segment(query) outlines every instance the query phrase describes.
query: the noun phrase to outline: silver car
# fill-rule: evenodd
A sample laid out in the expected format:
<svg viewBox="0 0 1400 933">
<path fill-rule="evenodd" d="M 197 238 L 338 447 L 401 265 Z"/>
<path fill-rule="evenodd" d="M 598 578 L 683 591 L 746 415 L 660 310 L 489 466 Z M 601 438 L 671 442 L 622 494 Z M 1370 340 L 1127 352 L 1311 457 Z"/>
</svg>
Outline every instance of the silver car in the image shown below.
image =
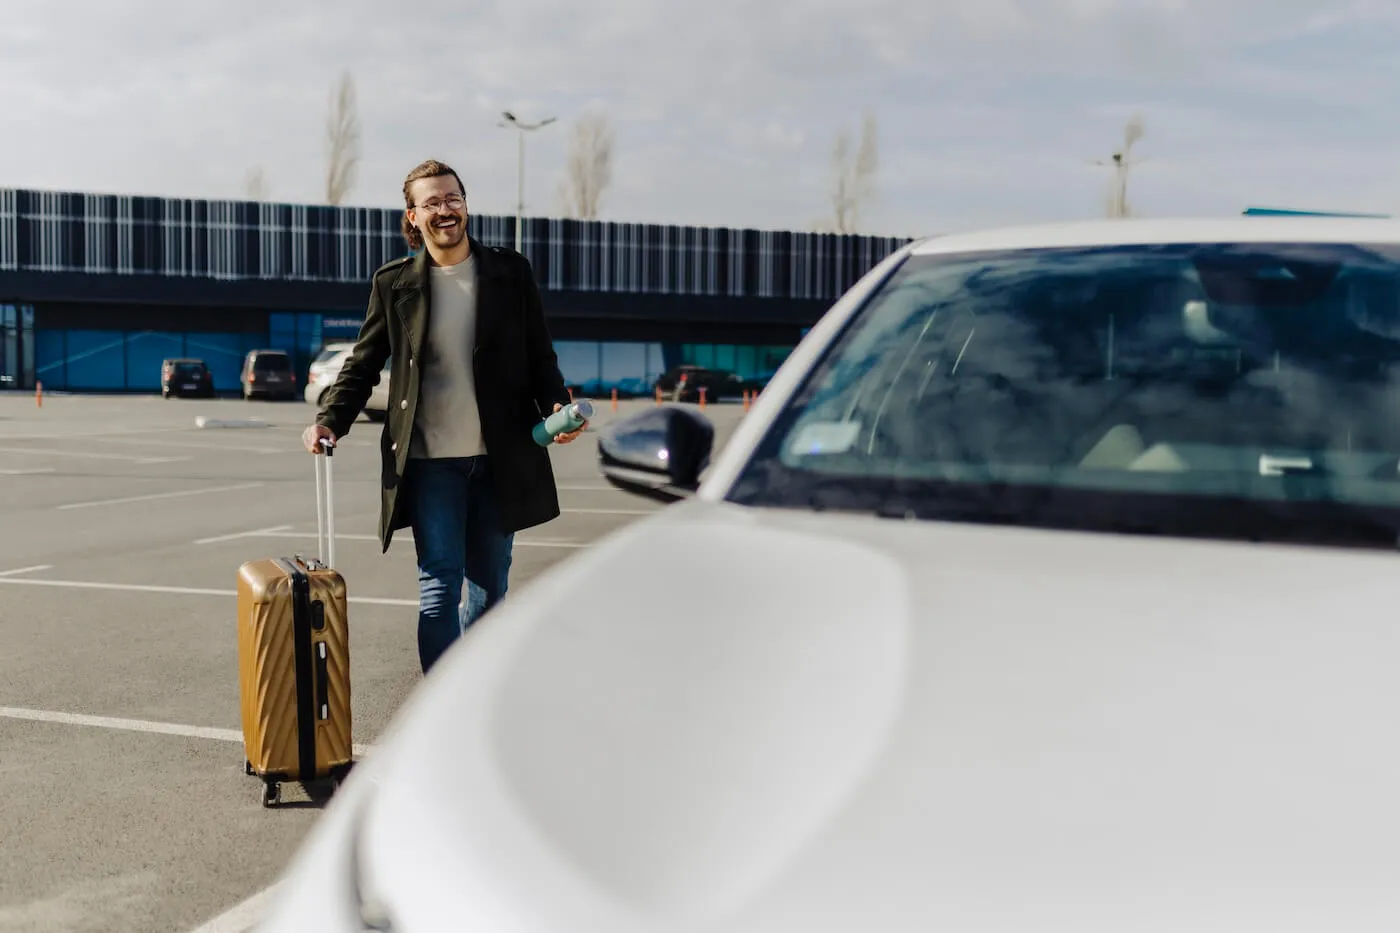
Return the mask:
<svg viewBox="0 0 1400 933">
<path fill-rule="evenodd" d="M 534 579 L 469 631 L 420 686 L 320 819 L 278 888 L 264 931 L 879 931 L 1400 930 L 1400 744 L 1400 408 L 1400 224 L 1355 219 L 1241 218 L 1203 221 L 1112 221 L 940 237 L 899 250 L 833 306 L 782 367 L 712 465 L 712 427 L 693 409 L 653 408 L 600 434 L 601 470 L 622 487 L 676 502 Z"/>
<path fill-rule="evenodd" d="M 307 402 L 319 408 L 323 403 L 325 392 L 334 382 L 344 362 L 354 348 L 354 342 L 339 342 L 326 345 L 309 367 L 308 376 L 304 397 Z M 387 410 L 390 384 L 390 365 L 387 361 L 366 405 L 364 413 L 371 421 L 383 421 Z"/>
</svg>

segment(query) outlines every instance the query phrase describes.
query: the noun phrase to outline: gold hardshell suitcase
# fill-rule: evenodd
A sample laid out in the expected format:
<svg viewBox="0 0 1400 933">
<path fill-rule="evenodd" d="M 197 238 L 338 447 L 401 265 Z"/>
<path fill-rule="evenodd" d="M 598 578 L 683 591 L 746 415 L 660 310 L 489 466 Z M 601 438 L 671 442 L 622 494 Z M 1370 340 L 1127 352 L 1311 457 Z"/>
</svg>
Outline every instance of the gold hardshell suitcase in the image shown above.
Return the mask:
<svg viewBox="0 0 1400 933">
<path fill-rule="evenodd" d="M 331 780 L 338 786 L 353 764 L 347 589 L 345 580 L 335 568 L 333 500 L 331 486 L 332 445 L 327 444 L 325 454 L 313 456 L 316 468 L 319 560 L 296 556 L 255 559 L 242 564 L 237 574 L 237 611 L 240 696 L 246 774 L 259 776 L 264 781 L 263 806 L 272 806 L 280 797 L 280 783 Z"/>
</svg>

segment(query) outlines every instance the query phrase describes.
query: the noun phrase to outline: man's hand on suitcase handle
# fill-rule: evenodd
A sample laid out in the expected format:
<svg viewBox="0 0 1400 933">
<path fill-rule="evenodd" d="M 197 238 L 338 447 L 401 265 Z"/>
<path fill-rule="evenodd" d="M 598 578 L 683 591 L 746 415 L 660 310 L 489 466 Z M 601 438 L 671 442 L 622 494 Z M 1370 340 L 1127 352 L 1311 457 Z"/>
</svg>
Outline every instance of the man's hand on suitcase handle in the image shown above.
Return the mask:
<svg viewBox="0 0 1400 933">
<path fill-rule="evenodd" d="M 314 423 L 303 432 L 303 443 L 308 452 L 315 454 L 323 453 L 323 445 L 334 446 L 336 442 L 335 436 L 327 427 Z"/>
</svg>

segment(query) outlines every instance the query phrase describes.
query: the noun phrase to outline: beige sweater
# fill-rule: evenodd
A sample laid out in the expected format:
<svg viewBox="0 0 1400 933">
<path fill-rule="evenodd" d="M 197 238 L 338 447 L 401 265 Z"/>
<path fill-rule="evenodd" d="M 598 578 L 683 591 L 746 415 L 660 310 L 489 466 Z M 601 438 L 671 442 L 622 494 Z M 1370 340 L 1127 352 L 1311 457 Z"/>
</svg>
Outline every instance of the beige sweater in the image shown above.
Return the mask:
<svg viewBox="0 0 1400 933">
<path fill-rule="evenodd" d="M 477 313 L 475 260 L 471 257 L 456 266 L 430 266 L 430 313 L 421 366 L 421 386 L 410 456 L 436 458 L 477 456 L 486 453 L 479 418 L 472 361 Z"/>
</svg>

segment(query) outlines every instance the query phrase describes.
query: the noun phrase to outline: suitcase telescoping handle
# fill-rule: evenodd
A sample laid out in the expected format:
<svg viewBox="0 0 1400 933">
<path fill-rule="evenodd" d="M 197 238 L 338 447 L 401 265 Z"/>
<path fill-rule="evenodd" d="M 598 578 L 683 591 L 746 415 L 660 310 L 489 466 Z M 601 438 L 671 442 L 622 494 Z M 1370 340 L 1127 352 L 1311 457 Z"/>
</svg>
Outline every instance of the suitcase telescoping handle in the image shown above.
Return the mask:
<svg viewBox="0 0 1400 933">
<path fill-rule="evenodd" d="M 321 443 L 324 448 L 324 455 L 313 456 L 316 466 L 316 498 L 318 522 L 318 533 L 317 542 L 318 558 L 329 568 L 335 568 L 334 537 L 334 517 L 332 487 L 332 471 L 331 462 L 335 446 L 327 439 L 322 439 Z"/>
</svg>

